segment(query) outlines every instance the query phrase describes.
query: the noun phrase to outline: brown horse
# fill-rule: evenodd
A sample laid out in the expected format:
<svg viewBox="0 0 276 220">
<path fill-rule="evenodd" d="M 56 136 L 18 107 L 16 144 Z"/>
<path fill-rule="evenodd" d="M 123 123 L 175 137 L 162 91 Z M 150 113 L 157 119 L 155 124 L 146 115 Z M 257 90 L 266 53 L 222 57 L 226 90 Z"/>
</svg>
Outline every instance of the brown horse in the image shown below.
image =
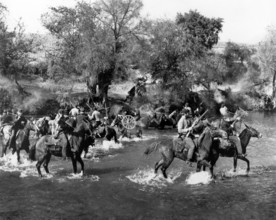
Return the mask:
<svg viewBox="0 0 276 220">
<path fill-rule="evenodd" d="M 249 160 L 245 157 L 239 156 L 237 153 L 237 149 L 234 143 L 235 142 L 231 142 L 231 135 L 229 138 L 231 143 L 232 144 L 228 146 L 222 145 L 221 146 L 219 149 L 220 156 L 225 157 L 233 157 L 234 161 L 234 172 L 236 172 L 237 163 L 237 159 L 239 159 L 245 161 L 247 164 L 247 174 L 250 170 L 250 164 Z M 262 134 L 255 129 L 249 126 L 244 123 L 244 124 L 246 128 L 240 133 L 239 138 L 241 142 L 241 146 L 244 153 L 246 153 L 246 148 L 251 138 L 252 137 L 261 138 L 262 136 Z"/>
<path fill-rule="evenodd" d="M 48 165 L 50 161 L 52 155 L 59 157 L 62 157 L 62 150 L 66 148 L 66 156 L 71 157 L 73 167 L 73 171 L 76 175 L 77 171 L 77 160 L 81 166 L 82 175 L 84 172 L 84 165 L 83 161 L 81 157 L 82 152 L 90 143 L 86 142 L 89 138 L 90 134 L 89 124 L 82 122 L 77 125 L 75 129 L 71 127 L 67 126 L 62 126 L 60 130 L 56 139 L 49 135 L 42 136 L 31 150 L 30 153 L 30 159 L 38 161 L 36 165 L 38 172 L 38 174 L 42 177 L 40 168 L 42 164 L 47 174 L 49 173 Z"/>
<path fill-rule="evenodd" d="M 31 130 L 37 132 L 37 130 L 33 123 L 32 122 L 28 120 L 24 128 L 18 131 L 16 135 L 16 138 L 15 145 L 12 151 L 12 154 L 17 153 L 17 159 L 20 164 L 20 151 L 25 149 L 26 153 L 29 153 L 30 139 L 29 141 L 30 132 Z M 3 127 L 3 131 L 2 150 L 2 157 L 6 154 L 9 140 L 10 138 L 10 131 L 12 127 L 12 125 L 6 125 Z"/>
<path fill-rule="evenodd" d="M 220 143 L 220 139 L 216 139 L 219 137 L 222 138 L 226 138 L 227 135 L 225 131 L 218 129 L 214 130 L 207 127 L 198 139 L 195 139 L 195 142 L 197 142 L 197 148 L 192 159 L 192 161 L 197 163 L 197 171 L 200 171 L 202 166 L 206 166 L 209 167 L 212 176 L 213 178 L 213 168 L 219 156 L 219 152 L 218 151 Z M 186 161 L 189 147 L 185 141 L 178 138 L 173 139 L 173 144 L 169 144 L 163 145 L 165 144 L 157 143 L 153 144 L 146 149 L 144 153 L 147 155 L 158 149 L 161 154 L 161 160 L 155 164 L 155 174 L 160 167 L 163 174 L 164 178 L 167 178 L 166 170 L 171 164 L 175 157 L 182 160 Z"/>
</svg>

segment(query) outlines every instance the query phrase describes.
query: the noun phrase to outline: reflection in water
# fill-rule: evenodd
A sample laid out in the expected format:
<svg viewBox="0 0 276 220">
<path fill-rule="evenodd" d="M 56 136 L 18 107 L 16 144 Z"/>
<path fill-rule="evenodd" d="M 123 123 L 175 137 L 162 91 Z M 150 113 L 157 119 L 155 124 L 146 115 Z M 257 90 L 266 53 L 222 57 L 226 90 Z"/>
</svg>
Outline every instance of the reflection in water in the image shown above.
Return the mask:
<svg viewBox="0 0 276 220">
<path fill-rule="evenodd" d="M 36 219 L 40 217 L 46 219 L 192 219 L 274 219 L 276 211 L 276 115 L 266 115 L 258 112 L 249 114 L 246 122 L 264 134 L 262 139 L 251 138 L 247 152 L 251 167 L 250 175 L 245 175 L 246 163 L 239 160 L 237 172 L 233 173 L 233 159 L 220 157 L 214 169 L 217 178 L 211 182 L 209 172 L 195 173 L 195 166 L 191 168 L 183 161 L 175 160 L 168 170 L 169 179 L 164 179 L 160 173 L 154 174 L 153 168 L 160 155 L 156 153 L 146 158 L 143 153 L 146 147 L 159 138 L 169 139 L 175 135 L 175 131 L 169 130 L 160 131 L 150 130 L 145 132 L 146 137 L 139 141 L 122 140 L 121 144 L 116 146 L 109 143 L 104 146 L 100 144 L 94 148 L 90 148 L 91 158 L 85 161 L 85 171 L 84 176 L 71 174 L 72 170 L 71 160 L 65 161 L 53 157 L 50 164 L 51 175 L 42 179 L 38 177 L 34 163 L 28 161 L 26 156 L 22 156 L 23 163 L 18 165 L 15 156 L 0 158 L 0 180 L 1 184 L 0 191 L 0 219 Z"/>
</svg>

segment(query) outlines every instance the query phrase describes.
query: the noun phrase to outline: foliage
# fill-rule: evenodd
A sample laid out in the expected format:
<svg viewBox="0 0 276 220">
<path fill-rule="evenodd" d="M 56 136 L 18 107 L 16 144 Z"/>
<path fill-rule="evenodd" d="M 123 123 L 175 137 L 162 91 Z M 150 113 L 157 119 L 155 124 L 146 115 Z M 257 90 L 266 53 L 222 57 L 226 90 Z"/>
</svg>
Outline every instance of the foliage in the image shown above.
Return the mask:
<svg viewBox="0 0 276 220">
<path fill-rule="evenodd" d="M 9 78 L 17 78 L 19 73 L 23 73 L 26 72 L 27 67 L 31 59 L 29 54 L 33 49 L 34 47 L 32 39 L 28 38 L 24 33 L 24 28 L 23 24 L 19 22 L 16 27 L 13 31 L 9 31 L 4 21 L 1 21 L 0 26 L 0 46 L 1 44 L 0 51 L 0 73 L 5 76 Z"/>
<path fill-rule="evenodd" d="M 37 115 L 47 115 L 56 114 L 58 111 L 60 107 L 60 106 L 59 102 L 54 99 L 49 99 L 45 100 L 46 101 L 40 103 L 36 108 L 35 112 L 31 112 Z"/>
<path fill-rule="evenodd" d="M 227 68 L 225 60 L 223 56 L 219 54 L 217 54 L 213 52 L 207 52 L 197 63 L 195 67 L 194 82 L 195 85 L 202 85 L 205 89 L 210 90 L 211 90 L 211 84 L 212 82 L 216 82 L 218 84 L 222 84 L 228 69 Z"/>
<path fill-rule="evenodd" d="M 56 50 L 52 51 L 49 56 L 52 60 L 52 64 L 49 69 L 50 72 L 60 72 L 62 76 L 67 73 L 86 75 L 89 88 L 95 93 L 95 88 L 96 84 L 100 84 L 100 88 L 105 94 L 108 86 L 113 78 L 124 77 L 127 71 L 128 65 L 133 62 L 128 58 L 130 54 L 134 53 L 133 40 L 139 38 L 141 23 L 139 19 L 142 6 L 141 0 L 101 0 L 94 4 L 83 2 L 78 2 L 74 8 L 63 7 L 51 8 L 50 12 L 43 15 L 42 20 L 45 27 L 54 35 L 58 38 Z"/>
<path fill-rule="evenodd" d="M 0 89 L 0 110 L 3 111 L 4 109 L 8 109 L 12 108 L 12 102 L 11 97 L 7 89 L 1 88 Z"/>
<path fill-rule="evenodd" d="M 227 68 L 227 73 L 223 78 L 223 80 L 230 82 L 234 82 L 244 76 L 244 75 L 248 70 L 248 65 L 246 65 L 250 62 L 250 58 L 254 52 L 254 51 L 245 46 L 239 45 L 235 43 L 229 42 L 228 41 L 224 50 L 224 56 Z"/>
<path fill-rule="evenodd" d="M 213 55 L 210 56 L 209 50 L 218 42 L 218 35 L 222 28 L 222 19 L 207 18 L 195 11 L 191 11 L 183 15 L 178 13 L 175 23 L 169 20 L 157 21 L 153 22 L 150 29 L 152 38 L 150 39 L 151 43 L 151 48 L 150 67 L 154 79 L 161 79 L 164 88 L 172 88 L 172 92 L 178 95 L 179 97 L 191 90 L 194 83 L 202 84 L 209 90 L 209 84 L 219 76 L 224 74 L 224 64 L 221 57 Z"/>
<path fill-rule="evenodd" d="M 179 13 L 177 16 L 176 21 L 177 25 L 180 25 L 188 36 L 189 39 L 195 42 L 195 44 L 199 44 L 206 48 L 207 49 L 212 49 L 213 46 L 218 43 L 219 38 L 218 35 L 222 30 L 222 24 L 223 20 L 220 18 L 208 18 L 200 14 L 199 12 L 195 11 L 189 11 L 189 13 L 185 13 L 184 15 Z"/>
<path fill-rule="evenodd" d="M 257 54 L 256 56 L 262 73 L 261 77 L 265 80 L 269 80 L 271 82 L 272 86 L 272 97 L 274 98 L 276 94 L 276 45 L 276 30 L 274 29 L 270 29 L 268 33 L 267 39 L 259 44 L 259 46 L 257 50 Z"/>
</svg>

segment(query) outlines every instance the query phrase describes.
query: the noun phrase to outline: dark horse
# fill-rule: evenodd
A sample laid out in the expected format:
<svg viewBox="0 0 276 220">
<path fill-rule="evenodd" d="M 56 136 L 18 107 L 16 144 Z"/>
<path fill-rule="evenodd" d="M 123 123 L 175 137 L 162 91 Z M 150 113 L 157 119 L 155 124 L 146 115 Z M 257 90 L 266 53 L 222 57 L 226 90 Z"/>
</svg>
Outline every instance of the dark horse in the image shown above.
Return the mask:
<svg viewBox="0 0 276 220">
<path fill-rule="evenodd" d="M 19 163 L 20 161 L 20 151 L 25 149 L 26 153 L 29 153 L 29 149 L 30 143 L 29 138 L 31 129 L 33 131 L 37 131 L 37 130 L 30 120 L 28 120 L 24 128 L 18 131 L 16 135 L 16 138 L 15 145 L 12 151 L 12 154 L 17 153 L 17 159 Z M 8 144 L 10 137 L 10 130 L 12 126 L 13 125 L 5 125 L 3 129 L 3 133 L 4 135 L 2 143 L 3 147 L 2 150 L 2 157 L 5 155 L 7 150 Z"/>
<path fill-rule="evenodd" d="M 122 121 L 124 116 L 118 115 L 114 118 L 114 119 L 111 124 L 111 127 L 117 126 L 122 138 L 124 137 L 131 138 L 131 134 L 134 132 L 136 135 L 136 136 L 141 138 L 142 136 L 142 129 L 140 125 L 139 126 L 140 122 L 139 121 L 135 121 L 135 127 L 132 129 L 128 129 L 123 126 Z"/>
<path fill-rule="evenodd" d="M 95 130 L 95 135 L 97 139 L 97 137 L 100 138 L 105 138 L 109 141 L 113 140 L 111 139 L 113 138 L 115 142 L 115 143 L 119 143 L 118 139 L 117 138 L 117 134 L 114 128 L 110 126 L 106 125 L 101 125 L 96 129 Z"/>
<path fill-rule="evenodd" d="M 73 168 L 74 173 L 77 174 L 77 160 L 81 166 L 82 175 L 84 172 L 84 165 L 83 161 L 81 157 L 82 152 L 85 148 L 89 146 L 88 140 L 91 134 L 88 123 L 82 122 L 77 124 L 75 129 L 69 126 L 62 126 L 62 129 L 59 130 L 58 136 L 55 140 L 51 135 L 46 135 L 41 137 L 36 144 L 30 151 L 30 159 L 38 161 L 36 165 L 39 175 L 42 176 L 40 168 L 42 163 L 47 174 L 49 173 L 48 166 L 52 155 L 59 157 L 62 157 L 62 149 L 66 148 L 66 156 L 71 157 Z"/>
<path fill-rule="evenodd" d="M 194 154 L 192 161 L 197 163 L 197 171 L 200 171 L 202 166 L 206 166 L 209 167 L 212 176 L 213 178 L 213 168 L 216 162 L 219 157 L 219 151 L 218 153 L 220 142 L 220 138 L 226 138 L 227 134 L 225 131 L 218 129 L 215 130 L 208 127 L 207 126 L 198 139 L 195 139 L 195 142 L 197 142 L 197 148 Z M 183 140 L 179 138 L 173 138 L 173 145 L 171 142 L 165 145 L 160 143 L 153 144 L 146 149 L 144 153 L 147 155 L 154 151 L 158 149 L 162 156 L 160 161 L 155 164 L 155 174 L 160 167 L 163 174 L 164 178 L 167 178 L 166 170 L 171 164 L 175 157 L 185 161 L 187 160 L 187 157 L 189 146 L 186 144 L 185 139 Z"/>
<path fill-rule="evenodd" d="M 220 156 L 225 157 L 233 157 L 234 159 L 234 172 L 236 172 L 237 163 L 237 159 L 239 159 L 245 161 L 247 164 L 247 174 L 250 170 L 250 164 L 249 160 L 245 157 L 239 156 L 237 153 L 237 149 L 234 143 L 234 142 L 231 141 L 231 136 L 229 137 L 231 145 L 224 147 L 226 146 L 221 145 L 221 146 L 219 149 Z M 239 137 L 241 142 L 241 146 L 244 153 L 246 153 L 246 148 L 251 138 L 252 137 L 261 138 L 262 136 L 262 134 L 255 129 L 245 124 L 244 124 L 246 128 L 240 133 Z"/>
</svg>

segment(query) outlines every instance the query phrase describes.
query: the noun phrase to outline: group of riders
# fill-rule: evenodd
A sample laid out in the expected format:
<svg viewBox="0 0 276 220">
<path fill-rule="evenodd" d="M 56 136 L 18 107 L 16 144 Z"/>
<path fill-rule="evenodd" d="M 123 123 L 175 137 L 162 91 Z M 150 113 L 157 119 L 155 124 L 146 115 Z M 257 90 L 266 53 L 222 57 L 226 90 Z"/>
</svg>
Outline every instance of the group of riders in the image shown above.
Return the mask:
<svg viewBox="0 0 276 220">
<path fill-rule="evenodd" d="M 199 122 L 206 118 L 205 116 L 206 110 L 202 104 L 201 104 L 193 111 L 186 102 L 181 111 L 175 110 L 169 113 L 161 112 L 161 116 L 157 117 L 155 112 L 149 123 L 160 125 L 161 118 L 163 117 L 167 120 L 171 120 L 176 128 L 180 139 L 188 145 L 189 149 L 187 159 L 187 163 L 191 163 L 196 147 L 195 138 L 199 136 L 202 131 L 197 131 L 196 126 Z M 99 108 L 95 107 L 91 108 L 91 112 L 86 113 L 83 107 L 76 106 L 67 111 L 64 109 L 60 109 L 54 118 L 48 117 L 44 117 L 38 120 L 33 120 L 33 122 L 39 131 L 41 121 L 47 121 L 50 128 L 45 133 L 41 132 L 42 135 L 49 133 L 57 137 L 58 136 L 57 127 L 68 126 L 75 129 L 78 123 L 83 122 L 92 123 L 92 129 L 95 130 L 102 126 L 111 126 L 109 118 L 105 116 Z M 242 118 L 228 111 L 226 106 L 223 102 L 220 107 L 220 128 L 227 132 L 229 140 L 237 145 L 237 154 L 242 157 L 246 156 L 242 149 L 237 130 L 235 125 L 242 120 Z M 14 149 L 16 138 L 18 131 L 24 128 L 27 123 L 27 119 L 23 114 L 23 110 L 19 109 L 16 111 L 4 111 L 1 115 L 1 123 L 2 127 L 7 124 L 12 124 L 9 141 L 7 143 L 7 148 Z M 141 120 L 141 114 L 138 108 L 130 112 L 126 110 L 120 112 L 119 116 L 131 114 L 136 121 Z M 212 124 L 207 121 L 210 126 Z"/>
<path fill-rule="evenodd" d="M 197 108 L 195 112 L 193 113 L 190 107 L 186 105 L 181 112 L 181 116 L 182 115 L 177 124 L 177 128 L 179 136 L 184 143 L 188 146 L 187 163 L 191 165 L 195 151 L 196 147 L 195 138 L 198 138 L 202 132 L 202 130 L 197 130 L 197 126 L 203 119 L 208 110 L 203 113 L 201 108 Z M 227 134 L 227 138 L 231 144 L 231 142 L 235 144 L 237 151 L 237 156 L 242 157 L 246 157 L 246 153 L 242 147 L 241 142 L 239 136 L 239 130 L 238 128 L 242 119 L 242 116 L 234 113 L 230 112 L 224 103 L 222 103 L 219 110 L 221 116 L 216 124 L 210 123 L 207 119 L 206 123 L 210 126 L 224 130 Z"/>
</svg>

